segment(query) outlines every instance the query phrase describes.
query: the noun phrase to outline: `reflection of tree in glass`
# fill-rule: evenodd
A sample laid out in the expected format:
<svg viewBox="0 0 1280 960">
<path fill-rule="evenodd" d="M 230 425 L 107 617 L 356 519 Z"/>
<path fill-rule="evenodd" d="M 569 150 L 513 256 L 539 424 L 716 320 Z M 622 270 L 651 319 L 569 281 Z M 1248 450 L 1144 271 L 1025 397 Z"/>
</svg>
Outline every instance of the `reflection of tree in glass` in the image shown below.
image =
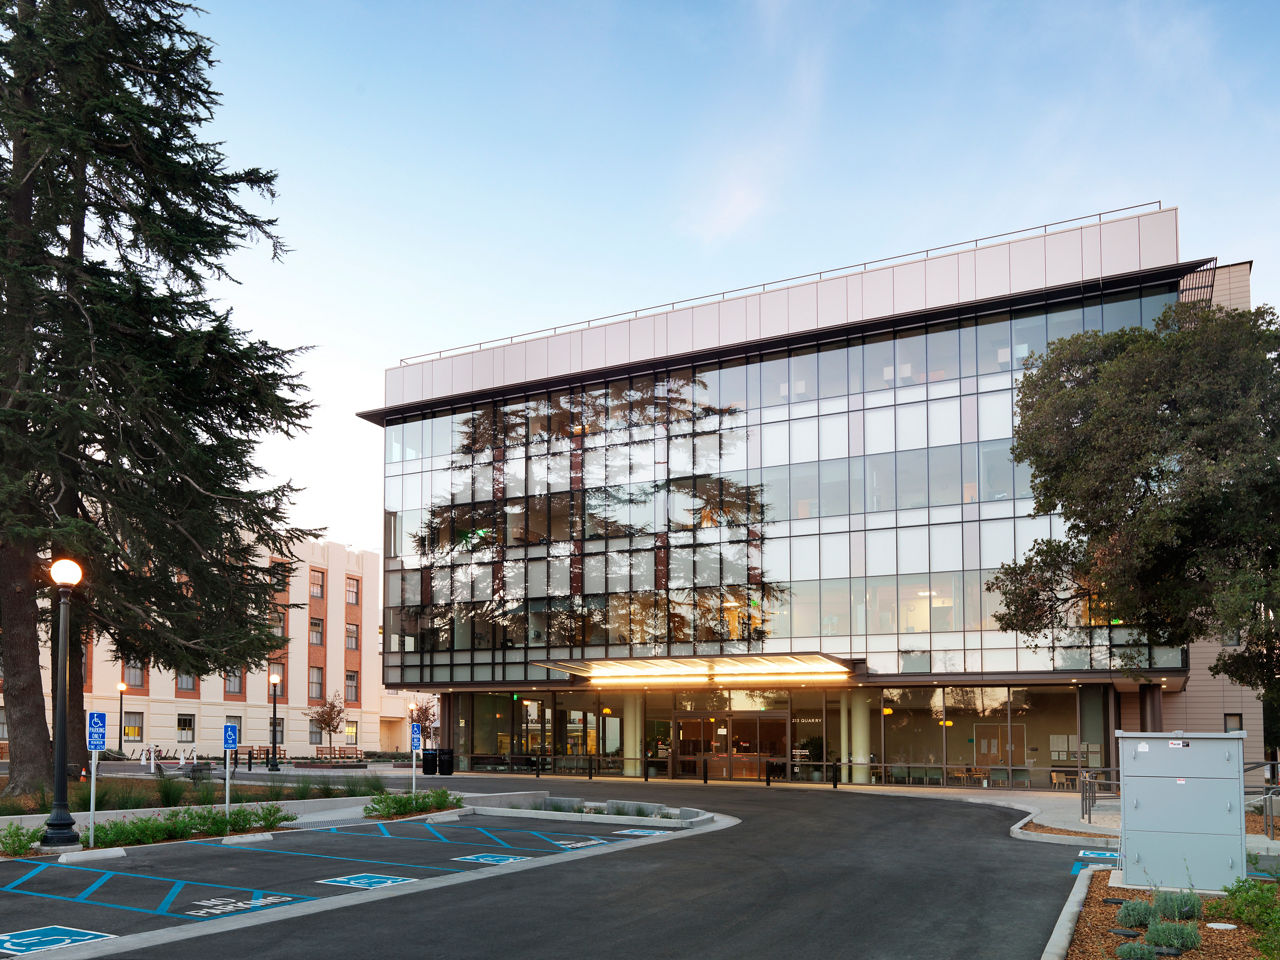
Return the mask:
<svg viewBox="0 0 1280 960">
<path fill-rule="evenodd" d="M 435 497 L 412 541 L 427 570 L 419 602 L 405 598 L 407 619 L 417 618 L 419 632 L 437 634 L 440 648 L 452 645 L 444 638 L 462 631 L 471 646 L 522 645 L 630 644 L 636 652 L 665 653 L 665 644 L 700 644 L 697 652 L 757 652 L 762 650 L 770 616 L 786 596 L 786 586 L 765 580 L 761 571 L 762 521 L 768 519 L 759 483 L 747 483 L 743 473 L 697 472 L 690 456 L 687 469 L 673 468 L 652 445 L 655 439 L 690 448 L 695 431 L 724 458 L 745 442 L 745 431 L 719 428 L 742 425 L 742 409 L 705 402 L 701 383 L 685 370 L 656 381 L 652 376 L 579 390 L 561 390 L 518 401 L 481 406 L 450 418 L 453 502 Z M 505 548 L 653 536 L 653 588 L 586 593 L 581 549 L 569 556 L 569 595 L 530 599 L 504 586 Z M 744 528 L 744 537 L 732 543 L 699 545 L 699 562 L 716 568 L 705 586 L 667 580 L 672 545 L 667 531 L 729 526 Z M 460 569 L 468 583 L 491 578 L 492 588 L 474 602 L 452 603 L 428 589 L 428 576 L 452 568 L 456 584 Z M 629 443 L 603 444 L 601 433 L 630 429 Z M 651 455 L 628 460 L 631 449 Z"/>
</svg>

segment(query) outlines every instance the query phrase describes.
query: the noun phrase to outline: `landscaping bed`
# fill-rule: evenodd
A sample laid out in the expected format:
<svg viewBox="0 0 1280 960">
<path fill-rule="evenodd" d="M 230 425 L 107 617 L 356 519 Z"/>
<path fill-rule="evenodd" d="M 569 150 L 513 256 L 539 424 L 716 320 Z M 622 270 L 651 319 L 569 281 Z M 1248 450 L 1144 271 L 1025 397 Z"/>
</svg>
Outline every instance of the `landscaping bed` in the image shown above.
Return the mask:
<svg viewBox="0 0 1280 960">
<path fill-rule="evenodd" d="M 1125 927 L 1118 917 L 1122 905 L 1103 903 L 1105 897 L 1152 904 L 1154 897 L 1149 891 L 1109 887 L 1110 869 L 1093 872 L 1086 898 L 1079 916 L 1065 960 L 1095 960 L 1118 957 L 1117 951 L 1122 945 L 1142 942 L 1146 937 L 1132 938 L 1109 932 L 1115 928 Z M 1280 958 L 1280 953 L 1260 950 L 1255 944 L 1260 938 L 1260 930 L 1236 918 L 1239 897 L 1224 898 L 1200 897 L 1204 913 L 1194 924 L 1201 946 L 1183 951 L 1182 955 L 1195 960 L 1255 960 L 1259 958 Z M 1258 896 L 1269 897 L 1272 905 L 1280 903 L 1275 897 L 1275 883 L 1245 880 L 1247 893 L 1256 900 Z M 1235 930 L 1217 930 L 1206 925 L 1211 922 L 1227 922 L 1237 925 Z M 1273 906 L 1274 914 L 1280 920 L 1280 906 Z M 1145 928 L 1135 925 L 1127 928 L 1145 932 Z"/>
</svg>

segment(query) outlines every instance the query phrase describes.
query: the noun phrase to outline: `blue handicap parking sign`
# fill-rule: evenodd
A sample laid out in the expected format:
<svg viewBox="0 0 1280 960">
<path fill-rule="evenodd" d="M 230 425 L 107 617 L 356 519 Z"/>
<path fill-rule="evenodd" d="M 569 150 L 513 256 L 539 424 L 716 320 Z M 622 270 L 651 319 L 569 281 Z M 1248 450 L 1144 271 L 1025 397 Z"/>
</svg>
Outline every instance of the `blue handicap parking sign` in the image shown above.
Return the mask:
<svg viewBox="0 0 1280 960">
<path fill-rule="evenodd" d="M 88 746 L 89 751 L 102 751 L 106 749 L 106 712 L 91 712 L 88 716 L 87 730 Z"/>
<path fill-rule="evenodd" d="M 498 854 L 474 854 L 467 856 L 452 858 L 456 861 L 465 862 L 481 863 L 489 865 L 499 865 L 531 859 L 527 857 Z"/>
<path fill-rule="evenodd" d="M 398 884 L 411 881 L 411 878 L 364 873 L 355 875 L 316 881 L 320 883 L 352 887 L 363 889 L 371 889 Z"/>
<path fill-rule="evenodd" d="M 224 750 L 236 750 L 238 747 L 238 727 L 234 724 L 224 724 Z"/>
<path fill-rule="evenodd" d="M 54 925 L 0 934 L 0 951 L 22 955 L 42 950 L 105 939 L 114 938 L 110 934 Z"/>
<path fill-rule="evenodd" d="M 421 750 L 421 723 L 411 723 L 411 750 Z"/>
</svg>

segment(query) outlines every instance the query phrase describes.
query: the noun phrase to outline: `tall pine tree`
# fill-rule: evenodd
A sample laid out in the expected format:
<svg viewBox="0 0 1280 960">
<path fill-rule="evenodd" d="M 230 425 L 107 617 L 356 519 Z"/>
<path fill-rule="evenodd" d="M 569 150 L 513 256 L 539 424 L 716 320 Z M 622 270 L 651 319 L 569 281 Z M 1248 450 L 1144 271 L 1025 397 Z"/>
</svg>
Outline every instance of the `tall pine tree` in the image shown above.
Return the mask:
<svg viewBox="0 0 1280 960">
<path fill-rule="evenodd" d="M 291 366 L 297 353 L 254 340 L 232 326 L 207 295 L 207 281 L 226 277 L 225 259 L 247 242 L 263 241 L 282 254 L 274 223 L 244 206 L 245 198 L 274 196 L 275 174 L 258 169 L 230 170 L 220 146 L 199 136 L 219 102 L 207 75 L 212 64 L 210 43 L 185 23 L 195 8 L 173 0 L 19 0 L 0 11 L 0 180 L 5 194 L 0 209 L 0 643 L 11 754 L 9 793 L 26 792 L 51 778 L 50 746 L 39 667 L 39 627 L 52 557 L 75 557 L 87 572 L 76 615 L 84 633 L 109 637 L 118 656 L 199 675 L 263 661 L 275 646 L 273 594 L 288 571 L 291 541 L 313 533 L 286 526 L 293 486 L 265 486 L 252 455 L 261 436 L 301 430 L 310 408 Z M 78 687 L 73 684 L 68 718 L 80 718 Z"/>
</svg>

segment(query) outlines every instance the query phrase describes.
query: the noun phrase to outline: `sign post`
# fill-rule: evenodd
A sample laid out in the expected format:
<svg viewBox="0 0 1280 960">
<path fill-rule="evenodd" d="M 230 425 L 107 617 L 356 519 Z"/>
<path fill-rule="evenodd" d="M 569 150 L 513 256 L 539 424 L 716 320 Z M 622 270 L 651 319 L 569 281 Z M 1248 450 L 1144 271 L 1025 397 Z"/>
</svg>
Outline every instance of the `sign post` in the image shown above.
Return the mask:
<svg viewBox="0 0 1280 960">
<path fill-rule="evenodd" d="M 225 765 L 224 774 L 225 795 L 224 808 L 224 814 L 229 819 L 231 772 L 231 754 L 238 749 L 238 727 L 234 724 L 224 724 L 224 761 Z"/>
<path fill-rule="evenodd" d="M 416 792 L 416 773 L 418 753 L 421 749 L 421 724 L 416 722 L 411 724 L 411 794 Z"/>
<path fill-rule="evenodd" d="M 88 716 L 87 732 L 88 748 L 91 754 L 91 783 L 89 829 L 89 847 L 93 848 L 95 840 L 96 788 L 96 775 L 99 753 L 106 749 L 106 712 L 90 712 Z"/>
</svg>

